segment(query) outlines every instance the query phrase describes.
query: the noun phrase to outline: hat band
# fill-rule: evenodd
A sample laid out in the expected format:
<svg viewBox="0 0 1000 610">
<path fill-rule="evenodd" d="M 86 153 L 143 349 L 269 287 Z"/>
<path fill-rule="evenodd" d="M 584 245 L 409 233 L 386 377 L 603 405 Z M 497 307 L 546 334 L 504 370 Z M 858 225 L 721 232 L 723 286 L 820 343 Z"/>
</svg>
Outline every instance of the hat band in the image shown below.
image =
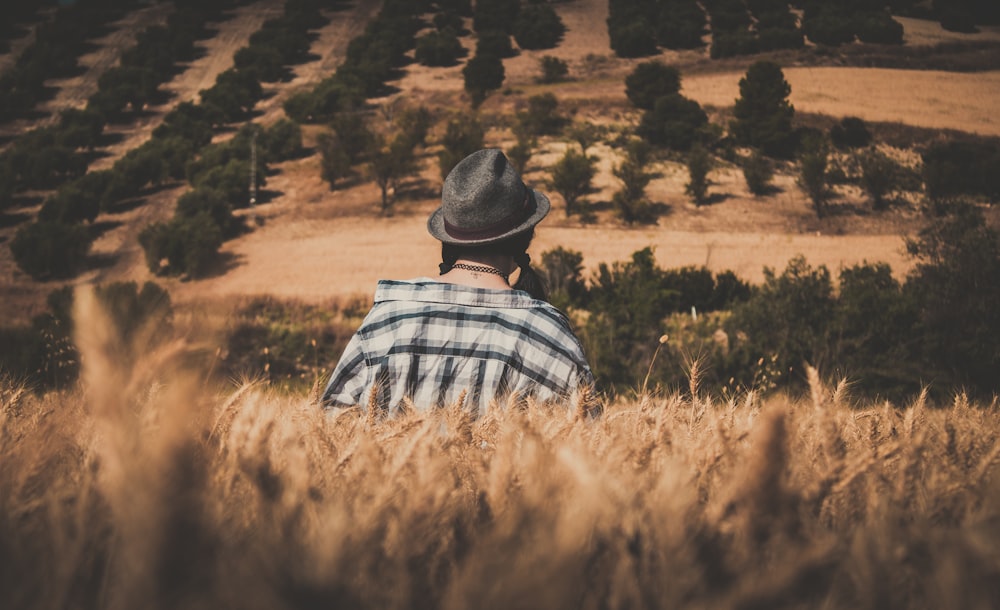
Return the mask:
<svg viewBox="0 0 1000 610">
<path fill-rule="evenodd" d="M 517 227 L 529 218 L 537 210 L 537 203 L 533 197 L 530 189 L 526 189 L 525 199 L 520 209 L 516 210 L 506 217 L 488 226 L 472 229 L 457 227 L 444 218 L 444 228 L 446 233 L 453 238 L 465 241 L 473 241 L 497 237 Z"/>
</svg>

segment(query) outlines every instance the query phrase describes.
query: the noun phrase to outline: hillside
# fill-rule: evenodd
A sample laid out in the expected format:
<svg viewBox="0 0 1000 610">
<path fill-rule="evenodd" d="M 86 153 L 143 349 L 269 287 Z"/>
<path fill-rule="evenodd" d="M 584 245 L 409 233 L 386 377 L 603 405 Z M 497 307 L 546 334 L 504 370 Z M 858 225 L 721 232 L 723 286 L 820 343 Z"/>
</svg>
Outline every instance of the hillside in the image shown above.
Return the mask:
<svg viewBox="0 0 1000 610">
<path fill-rule="evenodd" d="M 781 267 L 796 253 L 836 270 L 865 260 L 889 262 L 899 276 L 909 267 L 900 240 L 921 222 L 912 205 L 877 214 L 863 212 L 863 198 L 857 190 L 841 189 L 834 206 L 842 212 L 818 221 L 788 167 L 779 169 L 775 193 L 757 199 L 749 195 L 738 167 L 724 163 L 710 173 L 713 204 L 695 208 L 684 194 L 685 171 L 681 162 L 665 161 L 647 193 L 667 210 L 656 226 L 629 228 L 603 213 L 595 225 L 564 218 L 558 196 L 553 197 L 556 209 L 541 229 L 535 249 L 540 252 L 557 244 L 582 251 L 586 266 L 623 259 L 636 250 L 652 244 L 663 266 L 704 264 L 715 270 L 732 269 L 750 281 L 760 281 L 763 266 Z M 427 213 L 434 208 L 440 182 L 432 146 L 424 153 L 422 174 L 404 185 L 392 218 L 379 218 L 377 186 L 365 181 L 331 192 L 319 175 L 317 154 L 279 164 L 267 187 L 275 196 L 254 210 L 253 230 L 223 245 L 223 262 L 208 278 L 190 282 L 159 279 L 182 302 L 217 296 L 271 293 L 314 301 L 368 292 L 376 278 L 426 275 L 435 269 L 436 245 L 422 228 Z M 1000 136 L 995 110 L 1000 94 L 1000 71 L 960 73 L 835 65 L 860 62 L 853 52 L 824 58 L 808 49 L 797 55 L 777 54 L 792 88 L 791 100 L 804 120 L 828 121 L 847 115 L 860 116 L 885 132 L 919 127 Z M 628 126 L 639 119 L 624 97 L 624 76 L 639 62 L 613 56 L 605 26 L 607 1 L 577 0 L 554 5 L 568 29 L 557 49 L 524 52 L 505 61 L 505 88 L 487 99 L 480 112 L 498 122 L 538 92 L 551 91 L 577 120 Z M 216 26 L 219 33 L 203 44 L 206 53 L 163 87 L 173 95 L 164 106 L 150 108 L 138 122 L 113 127 L 119 138 L 91 168 L 107 167 L 119 155 L 145 139 L 170 107 L 192 99 L 226 67 L 257 25 L 282 7 L 280 0 L 262 0 L 232 12 Z M 74 283 L 152 279 L 136 241 L 137 233 L 152 220 L 168 218 L 184 186 L 155 191 L 144 205 L 99 217 L 101 235 L 93 247 L 94 266 Z M 378 9 L 378 3 L 358 2 L 346 10 L 329 13 L 330 23 L 316 32 L 311 61 L 295 67 L 293 79 L 267 86 L 256 120 L 268 124 L 282 117 L 281 101 L 332 72 L 342 59 L 348 41 Z M 704 50 L 661 53 L 661 58 L 681 68 L 684 94 L 708 107 L 713 120 L 725 123 L 750 58 L 711 61 Z M 394 97 L 372 100 L 374 106 L 394 103 L 425 104 L 439 120 L 465 104 L 460 66 L 429 69 L 414 63 L 407 67 Z M 15 268 L 7 247 L 0 249 L 0 290 L 5 316 L 19 319 L 36 310 L 56 282 L 36 283 Z M 943 44 L 952 41 L 1000 41 L 1000 29 L 984 28 L 974 36 L 946 32 L 935 23 L 906 19 L 907 45 Z M 99 48 L 88 61 L 110 61 L 127 41 L 126 33 L 163 17 L 155 5 L 122 22 L 117 33 L 94 41 Z M 621 152 L 603 142 L 590 151 L 602 157 L 590 201 L 605 207 L 618 183 L 610 172 Z M 550 167 L 568 144 L 559 138 L 543 138 L 530 162 L 524 179 L 544 189 Z M 540 56 L 554 55 L 568 61 L 569 80 L 553 85 L 535 84 Z M 91 70 L 63 84 L 51 104 L 73 104 L 97 75 Z M 38 210 L 31 205 L 8 211 L 0 226 L 0 243 L 8 243 L 18 225 Z M 508 147 L 513 141 L 508 129 L 491 129 L 486 145 Z M 305 129 L 306 146 L 315 145 L 316 127 Z"/>
</svg>

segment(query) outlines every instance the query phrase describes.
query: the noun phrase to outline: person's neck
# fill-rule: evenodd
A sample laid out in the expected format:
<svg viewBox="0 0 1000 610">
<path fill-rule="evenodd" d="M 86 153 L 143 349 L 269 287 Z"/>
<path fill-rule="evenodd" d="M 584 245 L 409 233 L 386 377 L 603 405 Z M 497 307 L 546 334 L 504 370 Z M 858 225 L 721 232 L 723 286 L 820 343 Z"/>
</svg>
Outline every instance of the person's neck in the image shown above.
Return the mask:
<svg viewBox="0 0 1000 610">
<path fill-rule="evenodd" d="M 455 263 L 456 265 L 494 269 L 500 274 L 484 270 L 470 269 L 458 267 L 454 267 L 446 273 L 440 276 L 441 280 L 450 283 L 482 288 L 505 289 L 510 289 L 508 277 L 516 269 L 512 257 L 506 256 L 482 256 L 470 257 L 459 258 Z"/>
</svg>

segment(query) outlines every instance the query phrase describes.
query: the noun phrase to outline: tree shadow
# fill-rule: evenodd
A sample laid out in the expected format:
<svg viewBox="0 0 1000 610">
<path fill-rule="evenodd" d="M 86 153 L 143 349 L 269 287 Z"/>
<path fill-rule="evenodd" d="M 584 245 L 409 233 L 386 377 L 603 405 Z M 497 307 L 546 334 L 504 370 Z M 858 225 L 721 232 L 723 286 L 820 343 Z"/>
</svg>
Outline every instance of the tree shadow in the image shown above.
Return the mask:
<svg viewBox="0 0 1000 610">
<path fill-rule="evenodd" d="M 14 227 L 31 219 L 31 215 L 26 213 L 18 212 L 12 213 L 0 212 L 0 229 Z"/>
<path fill-rule="evenodd" d="M 147 105 L 161 106 L 166 104 L 175 98 L 176 94 L 169 90 L 158 87 L 150 97 L 150 99 Z M 183 72 L 178 71 L 174 76 L 178 76 Z"/>
<path fill-rule="evenodd" d="M 285 195 L 283 191 L 267 189 L 259 189 L 257 193 L 256 204 L 262 204 L 269 203 L 280 196 Z"/>
<path fill-rule="evenodd" d="M 590 203 L 588 207 L 591 211 L 596 212 L 608 211 L 614 209 L 614 206 L 612 202 L 608 200 L 598 200 Z"/>
<path fill-rule="evenodd" d="M 144 206 L 147 202 L 144 196 L 129 198 L 113 204 L 103 211 L 112 214 L 123 214 L 137 209 Z"/>
<path fill-rule="evenodd" d="M 85 263 L 85 268 L 89 270 L 106 270 L 110 269 L 116 265 L 120 259 L 120 256 L 116 253 L 92 253 L 87 256 Z"/>
<path fill-rule="evenodd" d="M 753 197 L 763 197 L 777 195 L 786 192 L 786 189 L 776 185 L 772 184 L 766 184 L 760 193 L 753 193 L 751 190 L 750 195 Z"/>
<path fill-rule="evenodd" d="M 373 98 L 387 97 L 398 94 L 403 90 L 398 87 L 387 82 L 379 86 Z M 393 81 L 402 79 L 405 74 L 404 70 L 393 70 L 387 78 L 388 81 Z"/>
<path fill-rule="evenodd" d="M 420 178 L 407 181 L 399 185 L 396 190 L 396 199 L 416 200 L 423 199 L 435 199 L 441 195 L 436 186 L 431 181 Z"/>
<path fill-rule="evenodd" d="M 194 48 L 185 56 L 184 60 L 177 63 L 178 68 L 184 71 L 190 68 L 190 64 L 209 55 L 207 49 L 197 42 L 205 42 L 217 36 L 219 30 L 216 28 L 208 28 L 206 31 L 206 36 L 204 40 L 196 41 Z"/>
<path fill-rule="evenodd" d="M 35 207 L 43 202 L 45 198 L 40 195 L 22 195 L 14 195 L 7 206 L 8 209 Z"/>
<path fill-rule="evenodd" d="M 117 221 L 104 220 L 100 221 L 95 221 L 88 226 L 88 232 L 92 239 L 97 239 L 109 231 L 122 226 L 123 222 Z"/>
<path fill-rule="evenodd" d="M 101 148 L 110 147 L 121 143 L 126 139 L 126 135 L 123 133 L 112 133 L 105 130 L 101 134 L 97 139 L 97 145 Z M 105 153 L 100 155 L 95 155 L 95 159 L 103 156 L 107 156 Z M 91 152 L 96 153 L 99 151 L 90 151 Z"/>
<path fill-rule="evenodd" d="M 219 252 L 215 258 L 206 268 L 204 272 L 195 278 L 188 278 L 187 281 L 196 281 L 200 279 L 211 279 L 221 277 L 233 270 L 245 264 L 246 259 L 245 255 L 228 252 Z"/>
<path fill-rule="evenodd" d="M 650 213 L 656 217 L 654 218 L 668 217 L 674 214 L 674 207 L 669 204 L 661 202 L 650 202 Z M 655 219 L 652 223 L 655 224 Z"/>
<path fill-rule="evenodd" d="M 32 108 L 27 110 L 21 111 L 16 110 L 11 112 L 4 117 L 4 121 L 8 120 L 23 119 L 31 121 L 35 121 L 43 119 L 51 115 L 48 113 Z M 36 105 L 49 100 L 54 97 L 59 88 L 48 86 L 43 86 L 39 95 L 38 94 Z M 18 133 L 14 138 L 19 137 Z"/>
<path fill-rule="evenodd" d="M 317 147 L 310 147 L 302 146 L 294 153 L 285 157 L 282 161 L 278 161 L 278 163 L 286 161 L 301 160 L 312 156 L 318 152 Z M 279 173 L 279 170 L 274 170 Z"/>
<path fill-rule="evenodd" d="M 339 178 L 330 189 L 330 192 L 332 192 L 357 186 L 367 181 L 360 172 L 352 171 L 347 175 Z"/>
<path fill-rule="evenodd" d="M 733 195 L 729 193 L 712 193 L 707 197 L 705 202 L 698 207 L 705 207 L 714 205 L 722 203 L 728 200 L 733 198 Z"/>
</svg>

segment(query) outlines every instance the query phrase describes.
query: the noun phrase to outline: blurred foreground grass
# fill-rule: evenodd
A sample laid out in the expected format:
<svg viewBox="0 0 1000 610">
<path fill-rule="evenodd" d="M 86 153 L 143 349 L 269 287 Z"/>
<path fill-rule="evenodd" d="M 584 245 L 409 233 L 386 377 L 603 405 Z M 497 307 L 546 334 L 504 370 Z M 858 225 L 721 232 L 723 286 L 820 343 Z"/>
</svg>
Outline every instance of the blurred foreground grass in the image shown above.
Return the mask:
<svg viewBox="0 0 1000 610">
<path fill-rule="evenodd" d="M 497 409 L 474 421 L 458 407 L 382 420 L 356 409 L 325 415 L 312 396 L 293 396 L 250 382 L 221 395 L 173 364 L 186 346 L 167 342 L 137 361 L 126 361 L 92 299 L 77 305 L 83 372 L 80 388 L 37 396 L 7 381 L 0 388 L 0 608 L 887 608 L 1000 608 L 1000 405 L 972 405 L 960 397 L 950 406 L 853 404 L 845 387 L 825 388 L 814 375 L 811 399 L 760 399 L 752 392 L 725 403 L 693 393 L 616 400 L 596 419 L 562 408 Z"/>
</svg>

